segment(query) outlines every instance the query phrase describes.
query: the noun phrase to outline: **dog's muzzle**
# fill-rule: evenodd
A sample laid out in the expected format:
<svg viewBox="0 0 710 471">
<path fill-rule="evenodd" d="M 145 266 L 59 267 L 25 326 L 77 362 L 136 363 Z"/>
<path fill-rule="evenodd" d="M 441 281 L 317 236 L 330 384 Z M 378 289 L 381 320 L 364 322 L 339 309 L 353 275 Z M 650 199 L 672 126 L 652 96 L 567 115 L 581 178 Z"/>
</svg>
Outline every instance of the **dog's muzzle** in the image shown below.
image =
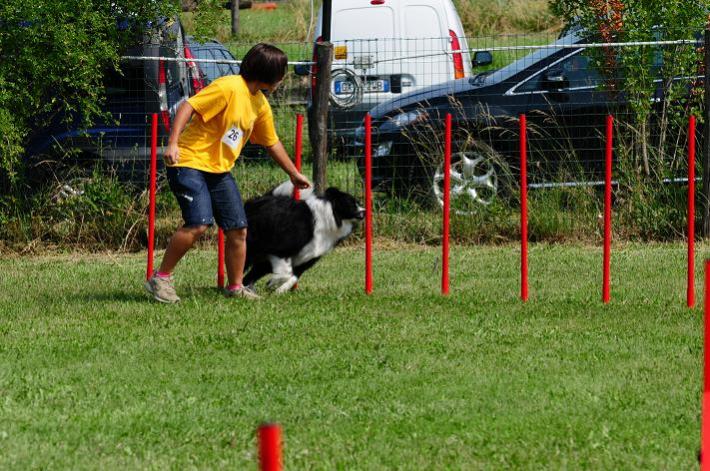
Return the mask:
<svg viewBox="0 0 710 471">
<path fill-rule="evenodd" d="M 356 214 L 356 219 L 360 220 L 364 219 L 365 215 L 365 209 L 360 207 L 358 207 L 358 211 Z"/>
</svg>

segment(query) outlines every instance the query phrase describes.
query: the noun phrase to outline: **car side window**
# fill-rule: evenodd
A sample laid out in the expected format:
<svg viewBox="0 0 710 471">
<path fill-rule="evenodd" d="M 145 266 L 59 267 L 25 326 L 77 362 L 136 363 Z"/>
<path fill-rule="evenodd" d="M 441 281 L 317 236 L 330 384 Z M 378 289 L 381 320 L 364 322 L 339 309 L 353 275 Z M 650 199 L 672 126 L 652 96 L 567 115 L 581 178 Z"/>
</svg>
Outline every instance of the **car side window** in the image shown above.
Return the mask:
<svg viewBox="0 0 710 471">
<path fill-rule="evenodd" d="M 585 87 L 597 87 L 602 83 L 602 79 L 599 73 L 593 66 L 592 59 L 582 51 L 582 52 L 567 59 L 560 64 L 562 72 L 569 82 L 569 89 Z"/>
<path fill-rule="evenodd" d="M 602 84 L 603 80 L 598 71 L 594 68 L 592 59 L 587 50 L 582 50 L 558 63 L 542 70 L 521 86 L 515 91 L 519 93 L 545 91 L 544 81 L 550 77 L 554 77 L 560 80 L 564 85 L 559 90 L 573 90 L 581 88 L 596 87 Z"/>
</svg>

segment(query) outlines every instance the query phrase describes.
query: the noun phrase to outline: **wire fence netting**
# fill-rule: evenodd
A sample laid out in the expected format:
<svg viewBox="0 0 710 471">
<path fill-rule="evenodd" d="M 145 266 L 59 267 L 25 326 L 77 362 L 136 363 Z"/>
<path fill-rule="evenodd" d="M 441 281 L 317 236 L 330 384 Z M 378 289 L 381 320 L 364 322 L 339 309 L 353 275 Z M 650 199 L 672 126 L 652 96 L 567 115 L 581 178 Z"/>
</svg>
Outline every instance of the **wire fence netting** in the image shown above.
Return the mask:
<svg viewBox="0 0 710 471">
<path fill-rule="evenodd" d="M 609 113 L 615 117 L 614 180 L 620 186 L 622 181 L 682 182 L 687 174 L 688 116 L 702 116 L 704 96 L 704 54 L 702 37 L 694 32 L 654 31 L 654 41 L 600 44 L 572 31 L 563 34 L 503 35 L 484 37 L 429 37 L 422 30 L 421 37 L 334 41 L 330 89 L 328 183 L 363 197 L 364 115 L 372 114 L 373 184 L 377 192 L 376 207 L 436 210 L 442 202 L 443 164 L 443 123 L 447 113 L 453 116 L 452 207 L 457 214 L 469 215 L 497 205 L 516 206 L 519 174 L 519 116 L 525 113 L 528 125 L 528 179 L 531 190 L 592 187 L 603 182 L 604 126 Z M 76 147 L 78 158 L 109 163 L 125 179 L 145 186 L 148 165 L 151 113 L 160 113 L 159 144 L 164 145 L 178 104 L 220 76 L 239 73 L 239 60 L 252 45 L 236 43 L 194 42 L 183 51 L 163 47 L 152 56 L 125 56 L 119 72 L 106 75 L 106 110 L 112 118 L 91 129 L 54 135 L 53 153 Z M 290 70 L 280 88 L 270 97 L 278 134 L 289 152 L 293 153 L 297 114 L 307 114 L 314 80 L 313 45 L 305 43 L 276 44 L 289 55 Z M 248 144 L 234 170 L 246 197 L 255 196 L 287 178 L 268 158 L 264 150 Z M 304 130 L 304 173 L 311 171 L 308 132 Z M 385 217 L 411 218 L 409 214 L 398 216 L 393 212 Z"/>
</svg>

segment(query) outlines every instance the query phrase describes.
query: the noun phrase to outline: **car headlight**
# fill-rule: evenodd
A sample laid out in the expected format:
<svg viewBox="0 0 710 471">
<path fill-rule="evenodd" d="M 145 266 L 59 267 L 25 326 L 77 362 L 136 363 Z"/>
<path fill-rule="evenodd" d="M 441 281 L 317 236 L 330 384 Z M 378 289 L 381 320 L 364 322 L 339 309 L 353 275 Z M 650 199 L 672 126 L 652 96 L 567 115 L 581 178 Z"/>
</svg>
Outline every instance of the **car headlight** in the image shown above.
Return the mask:
<svg viewBox="0 0 710 471">
<path fill-rule="evenodd" d="M 387 142 L 380 143 L 375 151 L 375 157 L 384 157 L 388 156 L 391 152 L 393 144 L 393 142 L 391 141 L 385 141 Z"/>
<path fill-rule="evenodd" d="M 395 131 L 415 123 L 424 121 L 429 117 L 425 110 L 418 109 L 410 111 L 399 113 L 388 120 L 382 125 L 381 129 L 384 131 Z"/>
</svg>

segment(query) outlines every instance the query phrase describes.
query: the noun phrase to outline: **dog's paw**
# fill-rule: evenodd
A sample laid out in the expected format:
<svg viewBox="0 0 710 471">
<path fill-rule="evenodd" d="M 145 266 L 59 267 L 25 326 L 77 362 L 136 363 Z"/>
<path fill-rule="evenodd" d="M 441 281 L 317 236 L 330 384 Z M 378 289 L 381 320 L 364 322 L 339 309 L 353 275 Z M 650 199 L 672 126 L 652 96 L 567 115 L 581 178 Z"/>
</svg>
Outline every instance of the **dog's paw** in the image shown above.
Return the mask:
<svg viewBox="0 0 710 471">
<path fill-rule="evenodd" d="M 289 276 L 275 276 L 270 279 L 267 284 L 267 288 L 272 291 L 276 294 L 282 294 L 288 292 L 298 282 L 298 278 L 293 275 Z"/>
</svg>

